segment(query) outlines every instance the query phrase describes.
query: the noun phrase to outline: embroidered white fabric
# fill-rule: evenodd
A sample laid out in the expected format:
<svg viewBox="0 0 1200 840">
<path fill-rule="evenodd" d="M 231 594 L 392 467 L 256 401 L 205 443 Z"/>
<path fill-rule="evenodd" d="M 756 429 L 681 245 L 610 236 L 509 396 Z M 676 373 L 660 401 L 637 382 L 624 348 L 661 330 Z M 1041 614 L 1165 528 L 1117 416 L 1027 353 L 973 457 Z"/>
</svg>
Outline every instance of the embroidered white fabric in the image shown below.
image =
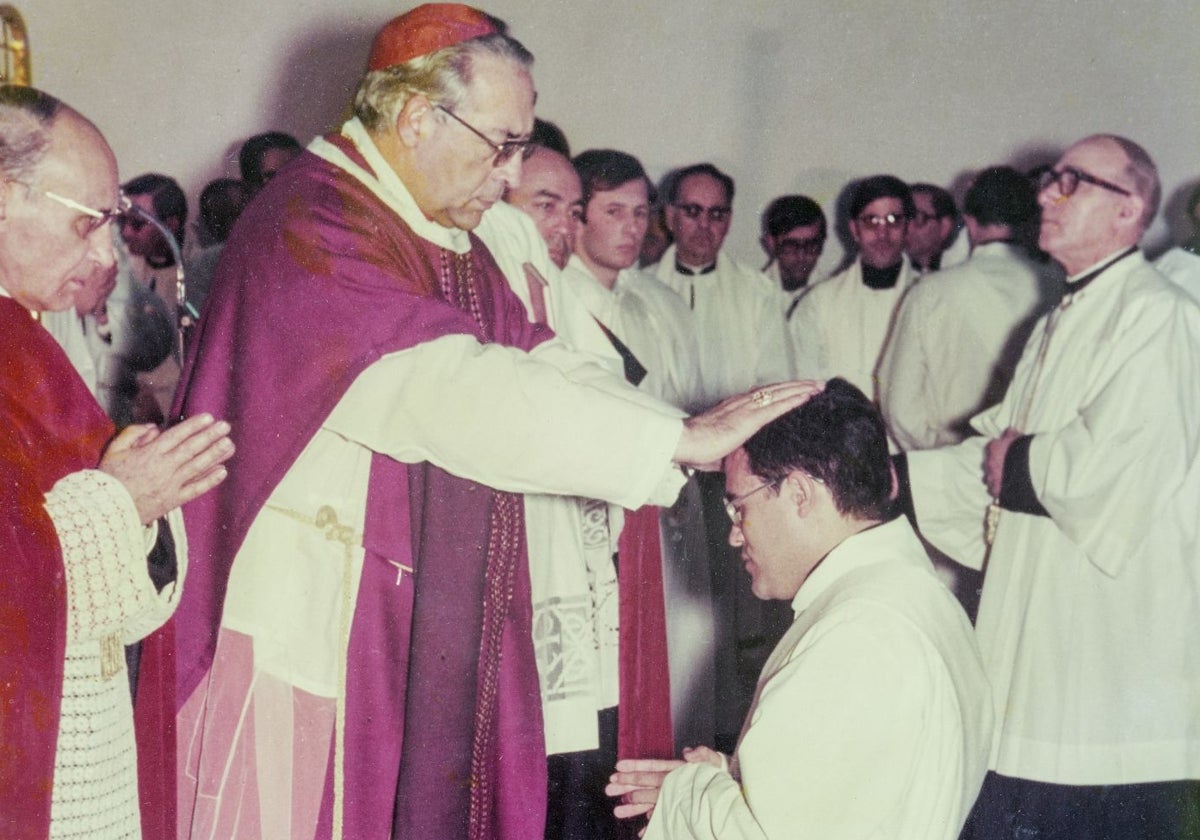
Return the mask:
<svg viewBox="0 0 1200 840">
<path fill-rule="evenodd" d="M 101 639 L 115 633 L 124 644 L 140 639 L 167 620 L 174 608 L 177 582 L 157 593 L 148 573 L 146 555 L 154 540 L 155 530 L 143 528 L 129 494 L 117 479 L 97 470 L 86 470 L 63 477 L 46 496 L 46 507 L 60 539 L 67 584 L 67 644 L 51 812 L 51 838 L 88 838 L 92 840 L 121 840 L 140 837 L 134 733 L 129 681 L 124 669 L 106 681 L 101 674 Z"/>
</svg>

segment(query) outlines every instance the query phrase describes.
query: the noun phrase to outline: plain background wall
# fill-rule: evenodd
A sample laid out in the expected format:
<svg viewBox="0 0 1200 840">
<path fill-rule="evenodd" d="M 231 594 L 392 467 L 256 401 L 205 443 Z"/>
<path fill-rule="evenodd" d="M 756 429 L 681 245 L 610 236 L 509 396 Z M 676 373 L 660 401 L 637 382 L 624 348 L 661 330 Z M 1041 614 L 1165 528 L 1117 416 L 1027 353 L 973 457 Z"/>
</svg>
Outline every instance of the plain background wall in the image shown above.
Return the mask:
<svg viewBox="0 0 1200 840">
<path fill-rule="evenodd" d="M 848 179 L 887 170 L 907 180 L 961 185 L 964 173 L 998 161 L 1028 166 L 1051 160 L 1062 147 L 1087 133 L 1122 133 L 1145 145 L 1161 169 L 1166 210 L 1147 239 L 1152 253 L 1187 235 L 1180 205 L 1200 177 L 1200 81 L 1196 59 L 1200 6 L 1195 0 L 1146 0 L 1132 5 L 1073 0 L 920 0 L 903 4 L 874 0 L 742 0 L 738 2 L 536 0 L 496 0 L 487 4 L 537 56 L 538 112 L 566 130 L 574 150 L 612 146 L 638 154 L 654 178 L 674 166 L 710 159 L 737 179 L 734 223 L 726 248 L 758 264 L 758 215 L 773 195 L 806 191 L 828 209 Z M 372 0 L 91 0 L 25 0 L 16 4 L 29 28 L 35 84 L 61 97 L 98 123 L 117 152 L 123 179 L 151 170 L 177 176 L 194 201 L 208 179 L 237 174 L 236 152 L 242 138 L 276 128 L 306 139 L 340 122 L 376 28 L 410 4 Z"/>
</svg>

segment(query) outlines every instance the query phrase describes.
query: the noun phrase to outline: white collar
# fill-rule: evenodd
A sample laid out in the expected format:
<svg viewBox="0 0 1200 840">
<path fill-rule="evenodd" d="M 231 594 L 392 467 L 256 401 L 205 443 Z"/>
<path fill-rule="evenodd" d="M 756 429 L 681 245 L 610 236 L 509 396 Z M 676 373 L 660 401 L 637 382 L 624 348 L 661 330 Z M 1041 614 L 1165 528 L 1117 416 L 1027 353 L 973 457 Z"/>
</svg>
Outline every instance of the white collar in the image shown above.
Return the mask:
<svg viewBox="0 0 1200 840">
<path fill-rule="evenodd" d="M 468 233 L 458 228 L 449 228 L 428 219 L 420 209 L 401 179 L 384 158 L 358 118 L 354 117 L 343 124 L 340 134 L 353 144 L 365 160 L 370 170 L 363 167 L 352 159 L 340 148 L 319 136 L 310 143 L 308 150 L 360 181 L 391 209 L 419 236 L 441 247 L 461 254 L 469 251 L 471 247 Z"/>
<path fill-rule="evenodd" d="M 834 582 L 853 570 L 879 562 L 893 555 L 896 543 L 903 538 L 903 532 L 909 525 L 902 515 L 890 521 L 884 522 L 852 535 L 834 547 L 807 577 L 792 600 L 793 611 L 797 616 L 816 601 Z"/>
<path fill-rule="evenodd" d="M 1065 279 L 1069 289 L 1072 283 L 1078 282 L 1079 279 L 1091 273 L 1095 272 L 1099 268 L 1107 268 L 1109 264 L 1115 264 L 1130 248 L 1135 246 L 1124 246 L 1119 249 L 1113 251 L 1087 268 Z"/>
</svg>

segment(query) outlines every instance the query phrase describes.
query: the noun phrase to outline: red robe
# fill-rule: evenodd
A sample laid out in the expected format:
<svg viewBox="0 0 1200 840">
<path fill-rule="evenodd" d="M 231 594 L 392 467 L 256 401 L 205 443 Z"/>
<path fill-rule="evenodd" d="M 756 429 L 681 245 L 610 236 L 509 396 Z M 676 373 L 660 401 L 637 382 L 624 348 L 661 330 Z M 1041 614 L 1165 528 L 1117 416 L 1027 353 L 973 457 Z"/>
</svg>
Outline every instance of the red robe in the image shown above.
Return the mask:
<svg viewBox="0 0 1200 840">
<path fill-rule="evenodd" d="M 32 319 L 29 312 L 10 298 L 0 298 L 0 501 L 0 553 L 5 567 L 0 575 L 0 739 L 0 836 L 7 838 L 45 838 L 48 833 L 66 640 L 66 582 L 57 535 L 44 506 L 44 496 L 60 478 L 79 470 L 95 468 L 114 428 L 53 337 Z"/>
</svg>

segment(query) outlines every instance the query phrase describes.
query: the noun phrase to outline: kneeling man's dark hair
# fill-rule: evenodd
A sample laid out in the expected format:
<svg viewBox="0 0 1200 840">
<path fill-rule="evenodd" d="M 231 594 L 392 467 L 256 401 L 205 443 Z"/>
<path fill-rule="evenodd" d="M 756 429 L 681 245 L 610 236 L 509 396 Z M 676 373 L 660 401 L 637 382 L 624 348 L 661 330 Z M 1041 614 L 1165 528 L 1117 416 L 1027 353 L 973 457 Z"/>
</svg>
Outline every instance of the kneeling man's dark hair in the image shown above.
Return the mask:
<svg viewBox="0 0 1200 840">
<path fill-rule="evenodd" d="M 841 378 L 830 380 L 823 391 L 804 404 L 769 423 L 744 444 L 752 472 L 767 481 L 783 481 L 793 470 L 800 470 L 823 483 L 829 489 L 839 513 L 862 519 L 888 519 L 894 504 L 890 501 L 892 485 L 886 432 L 879 411 L 858 388 Z"/>
</svg>

